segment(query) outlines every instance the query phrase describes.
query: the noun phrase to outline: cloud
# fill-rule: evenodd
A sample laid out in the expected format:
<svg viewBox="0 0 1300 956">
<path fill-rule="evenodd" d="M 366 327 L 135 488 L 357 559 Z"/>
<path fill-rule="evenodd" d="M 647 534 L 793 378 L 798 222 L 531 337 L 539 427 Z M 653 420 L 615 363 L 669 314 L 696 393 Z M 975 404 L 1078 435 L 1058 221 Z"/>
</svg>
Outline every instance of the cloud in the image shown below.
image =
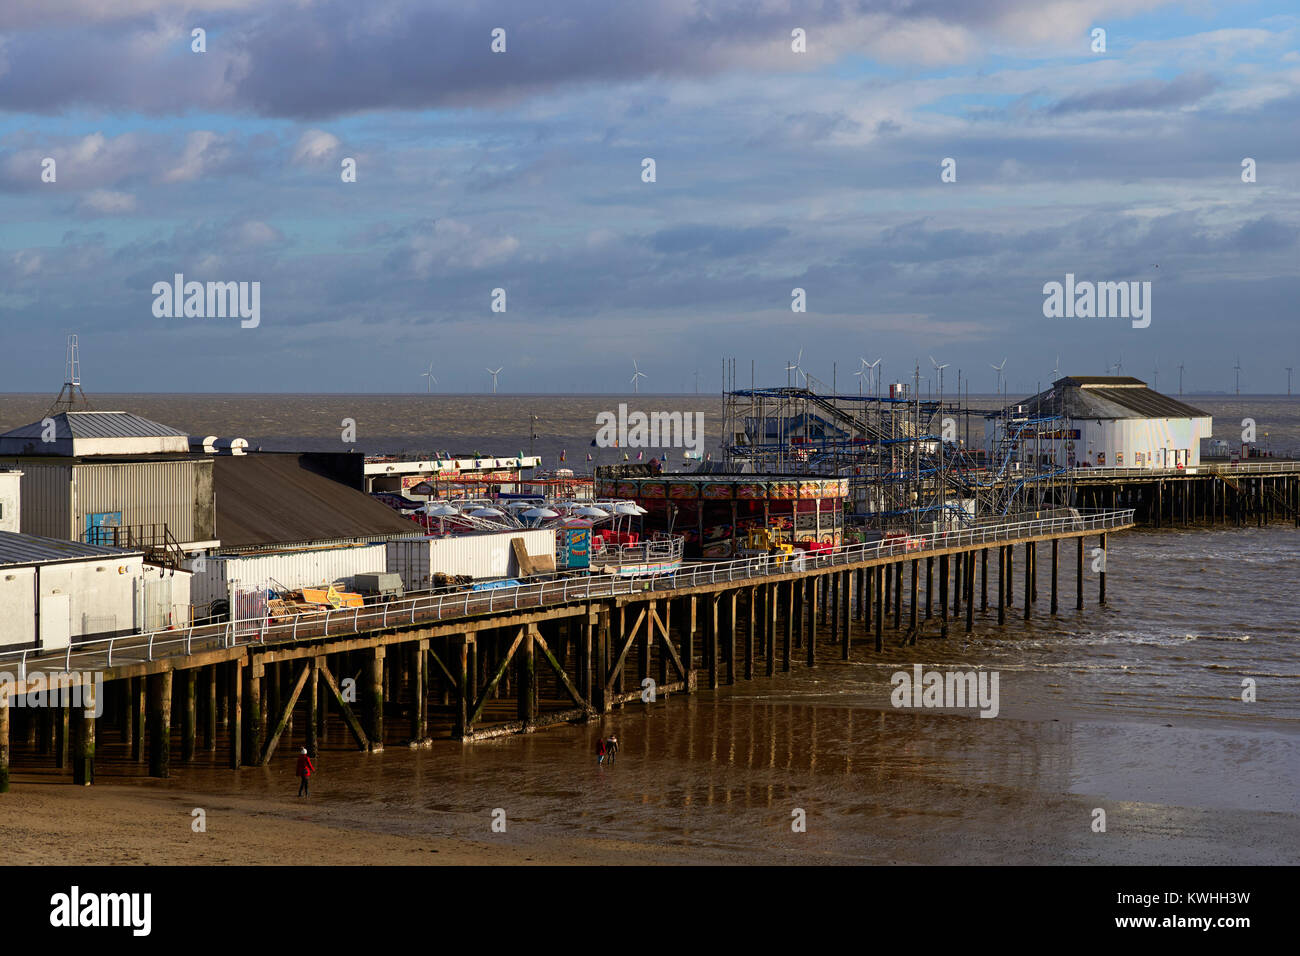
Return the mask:
<svg viewBox="0 0 1300 956">
<path fill-rule="evenodd" d="M 207 174 L 224 163 L 231 156 L 228 141 L 213 131 L 199 130 L 187 134 L 183 152 L 177 162 L 162 175 L 162 181 L 170 183 L 193 181 Z"/>
<path fill-rule="evenodd" d="M 315 163 L 330 158 L 340 147 L 340 140 L 335 136 L 325 131 L 317 129 L 311 129 L 304 132 L 298 141 L 293 151 L 292 160 L 294 164 Z"/>
<path fill-rule="evenodd" d="M 1092 111 L 1112 111 L 1165 109 L 1190 105 L 1203 99 L 1220 86 L 1220 81 L 1206 73 L 1188 73 L 1167 81 L 1151 79 L 1067 97 L 1051 107 L 1050 112 L 1055 115 Z"/>
<path fill-rule="evenodd" d="M 136 199 L 134 195 L 122 192 L 101 189 L 92 191 L 85 196 L 78 205 L 77 210 L 78 214 L 87 217 L 106 215 L 115 215 L 134 211 L 136 204 Z"/>
</svg>

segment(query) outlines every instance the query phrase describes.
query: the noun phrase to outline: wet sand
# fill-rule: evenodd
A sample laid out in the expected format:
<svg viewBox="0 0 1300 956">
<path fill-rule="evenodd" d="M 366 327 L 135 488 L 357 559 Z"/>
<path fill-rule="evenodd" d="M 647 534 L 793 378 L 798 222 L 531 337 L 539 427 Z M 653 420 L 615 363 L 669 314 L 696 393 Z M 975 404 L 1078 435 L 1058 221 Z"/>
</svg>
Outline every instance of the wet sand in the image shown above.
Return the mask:
<svg viewBox="0 0 1300 956">
<path fill-rule="evenodd" d="M 940 864 L 944 863 L 1279 864 L 1300 862 L 1300 817 L 1294 797 L 1300 778 L 1300 736 L 1246 728 L 1167 727 L 1162 724 L 978 718 L 968 714 L 881 711 L 760 697 L 746 688 L 707 699 L 677 698 L 612 714 L 603 727 L 618 732 L 624 748 L 613 768 L 594 764 L 597 723 L 466 745 L 438 742 L 426 751 L 392 747 L 380 755 L 325 749 L 310 799 L 297 799 L 291 753 L 235 776 L 215 764 L 179 767 L 166 782 L 116 775 L 131 768 L 108 765 L 94 788 L 75 788 L 49 773 L 17 774 L 14 791 L 0 799 L 0 834 L 12 863 L 123 864 Z M 206 809 L 207 833 L 191 832 L 191 810 Z M 1091 830 L 1095 807 L 1107 811 L 1107 833 Z M 506 832 L 492 832 L 493 810 L 505 810 Z M 806 812 L 806 833 L 791 830 L 795 810 Z"/>
</svg>

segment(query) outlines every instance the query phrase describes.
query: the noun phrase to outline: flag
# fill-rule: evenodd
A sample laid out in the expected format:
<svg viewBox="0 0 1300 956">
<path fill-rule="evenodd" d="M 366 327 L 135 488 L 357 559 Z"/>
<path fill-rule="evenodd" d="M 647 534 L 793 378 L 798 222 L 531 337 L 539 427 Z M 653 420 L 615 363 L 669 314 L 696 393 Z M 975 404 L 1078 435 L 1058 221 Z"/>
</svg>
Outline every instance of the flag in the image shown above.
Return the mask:
<svg viewBox="0 0 1300 956">
<path fill-rule="evenodd" d="M 643 451 L 638 451 L 637 461 L 641 461 L 643 457 Z"/>
<path fill-rule="evenodd" d="M 592 462 L 593 458 L 591 454 L 589 452 L 586 457 L 587 462 Z"/>
<path fill-rule="evenodd" d="M 623 461 L 628 461 L 629 457 L 627 453 L 625 452 L 623 456 Z"/>
<path fill-rule="evenodd" d="M 560 462 L 565 462 L 567 453 L 565 449 L 562 449 L 560 457 Z"/>
<path fill-rule="evenodd" d="M 522 449 L 520 449 L 518 453 L 518 457 L 519 459 L 523 459 L 525 457 L 522 451 Z"/>
</svg>

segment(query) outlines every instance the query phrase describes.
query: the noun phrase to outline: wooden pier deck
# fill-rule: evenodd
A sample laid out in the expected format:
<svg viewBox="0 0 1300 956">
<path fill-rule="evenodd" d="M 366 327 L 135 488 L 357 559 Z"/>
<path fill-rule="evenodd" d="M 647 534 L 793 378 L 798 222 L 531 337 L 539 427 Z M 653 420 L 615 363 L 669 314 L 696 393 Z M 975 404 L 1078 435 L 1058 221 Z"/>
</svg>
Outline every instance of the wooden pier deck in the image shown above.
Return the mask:
<svg viewBox="0 0 1300 956">
<path fill-rule="evenodd" d="M 0 793 L 8 788 L 11 768 L 70 770 L 76 783 L 93 783 L 97 754 L 157 777 L 168 777 L 172 763 L 219 758 L 231 768 L 266 764 L 287 744 L 316 752 L 327 739 L 374 752 L 394 744 L 421 746 L 436 734 L 467 741 L 592 719 L 622 704 L 788 672 L 797 662 L 815 667 L 818 619 L 824 619 L 843 660 L 851 657 L 855 639 L 882 652 L 887 629 L 914 643 L 927 619 L 943 639 L 953 626 L 972 630 L 975 602 L 988 612 L 990 584 L 999 624 L 1014 604 L 1014 550 L 1022 548 L 1023 614 L 1027 620 L 1037 607 L 1039 547 L 1049 544 L 1049 615 L 1058 613 L 1059 546 L 1075 539 L 1076 608 L 1083 607 L 1086 538 L 1094 538 L 1104 560 L 1095 562 L 1099 604 L 1106 600 L 1105 536 L 1134 526 L 1132 509 L 1020 521 L 854 546 L 796 559 L 765 557 L 685 566 L 673 574 L 643 580 L 591 575 L 497 590 L 418 595 L 387 603 L 273 621 L 240 621 L 77 644 L 51 655 L 27 651 L 0 653 Z M 32 702 L 62 686 L 92 688 L 102 680 L 95 712 L 72 700 Z"/>
</svg>

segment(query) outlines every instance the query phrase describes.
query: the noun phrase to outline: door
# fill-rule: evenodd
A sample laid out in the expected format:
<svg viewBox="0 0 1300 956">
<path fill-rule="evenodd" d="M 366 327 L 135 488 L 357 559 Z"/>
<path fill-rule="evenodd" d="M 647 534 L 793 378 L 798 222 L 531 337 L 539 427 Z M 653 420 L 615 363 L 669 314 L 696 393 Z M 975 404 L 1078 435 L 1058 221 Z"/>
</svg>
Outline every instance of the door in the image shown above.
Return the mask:
<svg viewBox="0 0 1300 956">
<path fill-rule="evenodd" d="M 69 645 L 71 636 L 71 610 L 70 595 L 62 593 L 41 594 L 39 615 L 40 629 L 40 647 L 44 650 L 65 648 Z"/>
</svg>

